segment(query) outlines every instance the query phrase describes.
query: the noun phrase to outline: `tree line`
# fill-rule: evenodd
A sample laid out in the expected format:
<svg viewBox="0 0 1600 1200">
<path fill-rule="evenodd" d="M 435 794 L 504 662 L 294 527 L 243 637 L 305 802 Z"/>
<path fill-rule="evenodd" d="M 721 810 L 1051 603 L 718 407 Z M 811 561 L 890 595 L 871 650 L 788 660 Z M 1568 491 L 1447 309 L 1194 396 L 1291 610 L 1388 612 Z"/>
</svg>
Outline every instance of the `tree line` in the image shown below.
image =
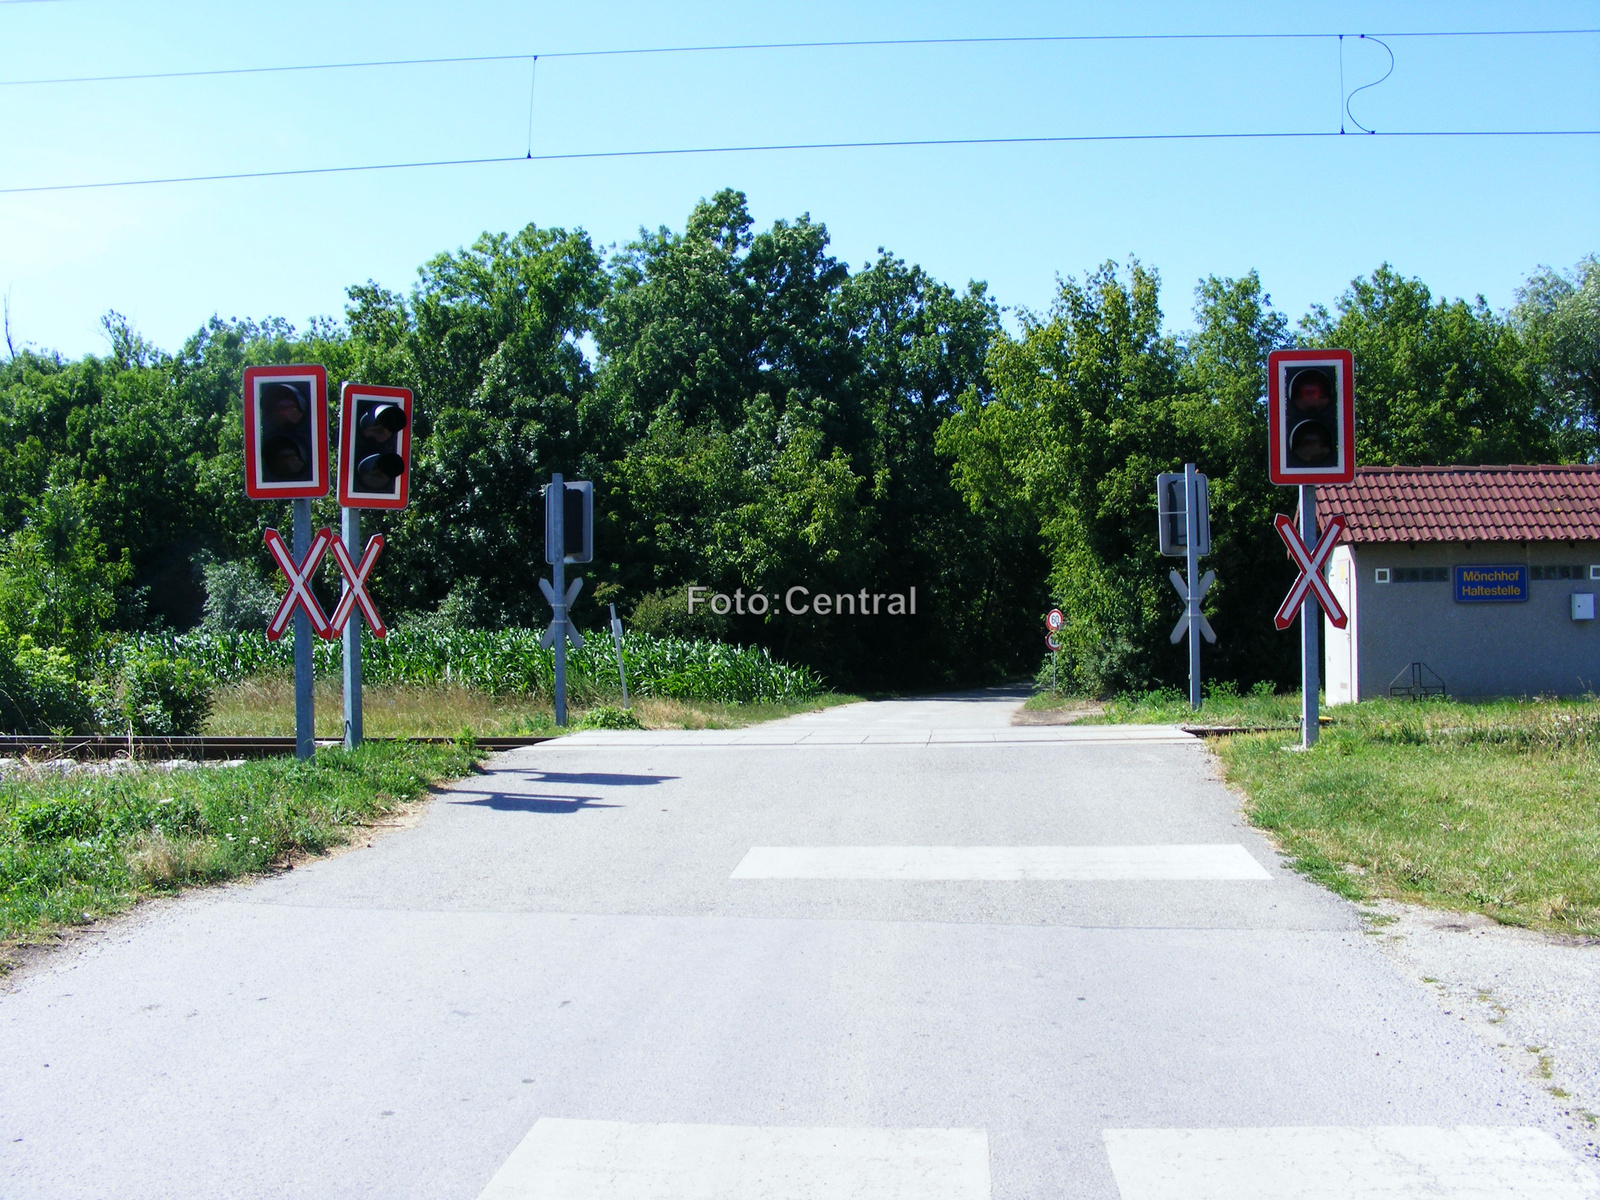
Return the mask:
<svg viewBox="0 0 1600 1200">
<path fill-rule="evenodd" d="M 1040 613 L 1054 602 L 1068 614 L 1065 666 L 1072 685 L 1103 692 L 1175 682 L 1185 665 L 1165 636 L 1179 612 L 1155 549 L 1154 475 L 1192 460 L 1212 478 L 1214 670 L 1243 684 L 1291 679 L 1295 651 L 1269 617 L 1292 574 L 1269 523 L 1293 498 L 1266 481 L 1265 355 L 1277 346 L 1338 344 L 1356 352 L 1359 461 L 1367 464 L 1592 461 L 1600 449 L 1600 264 L 1534 272 L 1509 313 L 1433 294 L 1385 264 L 1291 326 L 1254 275 L 1200 281 L 1188 331 L 1170 331 L 1156 273 L 1134 261 L 1062 280 L 1049 312 L 1019 314 L 1012 333 L 984 283 L 955 288 L 887 252 L 855 271 L 830 253 L 826 226 L 805 216 L 756 230 L 741 192 L 723 191 L 695 206 L 682 230 L 656 229 L 608 256 L 583 232 L 532 226 L 429 259 L 405 294 L 370 282 L 349 288 L 343 320 L 210 320 L 173 353 L 155 349 L 114 312 L 105 319 L 108 352 L 75 359 L 25 349 L 0 364 L 0 658 L 23 643 L 85 662 L 116 632 L 251 620 L 270 588 L 261 530 L 288 526 L 288 507 L 244 498 L 239 378 L 246 364 L 319 361 L 333 379 L 406 386 L 417 396 L 410 508 L 365 520 L 388 541 L 373 590 L 387 615 L 473 630 L 544 624 L 541 489 L 553 471 L 596 482 L 596 549 L 578 619 L 598 624 L 609 601 L 644 627 L 762 645 L 844 687 L 928 687 L 1034 672 L 1043 654 Z M 919 592 L 915 618 L 686 613 L 681 595 L 693 583 L 718 591 Z M 317 523 L 337 522 L 332 500 L 316 505 Z"/>
</svg>

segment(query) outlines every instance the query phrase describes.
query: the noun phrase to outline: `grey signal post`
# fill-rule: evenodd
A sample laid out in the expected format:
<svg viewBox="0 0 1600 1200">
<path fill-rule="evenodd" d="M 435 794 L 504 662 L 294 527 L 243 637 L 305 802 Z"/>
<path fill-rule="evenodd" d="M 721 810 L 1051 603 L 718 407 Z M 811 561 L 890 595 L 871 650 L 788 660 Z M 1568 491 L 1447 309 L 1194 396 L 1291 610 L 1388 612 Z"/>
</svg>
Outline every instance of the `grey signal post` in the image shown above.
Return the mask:
<svg viewBox="0 0 1600 1200">
<path fill-rule="evenodd" d="M 1318 657 L 1318 602 L 1309 588 L 1300 610 L 1301 626 L 1303 688 L 1302 711 L 1302 747 L 1308 749 L 1317 743 L 1319 732 L 1319 701 L 1320 675 Z M 1299 531 L 1301 539 L 1308 549 L 1315 546 L 1317 540 L 1316 493 L 1315 485 L 1303 484 L 1299 486 Z"/>
<path fill-rule="evenodd" d="M 582 586 L 582 578 L 575 579 L 569 588 L 566 581 L 565 483 L 561 474 L 555 473 L 546 491 L 546 557 L 552 566 L 553 580 L 539 579 L 540 587 L 554 611 L 551 626 L 541 638 L 541 646 L 554 649 L 554 712 L 556 725 L 563 728 L 567 723 L 566 700 L 566 643 L 569 638 L 576 649 L 583 649 L 583 636 L 570 624 L 569 609 Z"/>
<path fill-rule="evenodd" d="M 1201 686 L 1200 639 L 1197 635 L 1198 625 L 1200 590 L 1194 585 L 1197 578 L 1198 556 L 1198 496 L 1195 465 L 1191 463 L 1185 465 L 1186 579 L 1189 585 L 1186 601 L 1186 614 L 1188 621 L 1188 639 L 1191 711 L 1197 711 L 1202 704 Z"/>
<path fill-rule="evenodd" d="M 361 650 L 361 632 L 363 615 L 358 604 L 351 610 L 343 631 L 342 665 L 343 685 L 344 746 L 349 750 L 359 746 L 363 740 Z M 351 506 L 341 509 L 341 534 L 352 561 L 359 561 L 362 552 L 360 510 Z"/>
<path fill-rule="evenodd" d="M 306 608 L 302 605 L 296 609 L 293 617 L 294 639 L 293 659 L 294 663 L 296 756 L 300 760 L 310 759 L 314 750 L 314 714 L 312 629 Z M 311 500 L 306 498 L 292 499 L 292 549 L 297 562 L 304 562 L 311 544 Z"/>
<path fill-rule="evenodd" d="M 1189 639 L 1190 706 L 1193 712 L 1200 709 L 1202 702 L 1200 637 L 1214 644 L 1216 637 L 1201 609 L 1201 602 L 1214 580 L 1214 572 L 1207 571 L 1203 577 L 1198 575 L 1198 559 L 1210 549 L 1209 536 L 1208 489 L 1205 477 L 1197 472 L 1194 463 L 1185 464 L 1181 482 L 1183 497 L 1182 514 L 1185 535 L 1181 552 L 1176 546 L 1168 522 L 1178 514 L 1170 504 L 1169 489 L 1181 479 L 1175 473 L 1158 476 L 1157 484 L 1162 554 L 1185 556 L 1186 576 L 1180 576 L 1175 569 L 1168 575 L 1185 606 L 1184 614 L 1172 631 L 1170 640 L 1175 644 L 1187 635 Z"/>
</svg>

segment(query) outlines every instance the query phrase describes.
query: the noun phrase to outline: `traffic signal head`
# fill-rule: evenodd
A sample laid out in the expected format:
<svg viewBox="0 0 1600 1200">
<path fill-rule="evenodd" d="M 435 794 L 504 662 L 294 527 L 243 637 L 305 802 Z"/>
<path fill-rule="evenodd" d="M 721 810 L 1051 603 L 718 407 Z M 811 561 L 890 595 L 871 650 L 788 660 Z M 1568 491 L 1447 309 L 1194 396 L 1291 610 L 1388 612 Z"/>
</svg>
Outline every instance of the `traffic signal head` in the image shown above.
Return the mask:
<svg viewBox="0 0 1600 1200">
<path fill-rule="evenodd" d="M 391 509 L 403 509 L 408 501 L 412 406 L 412 393 L 407 389 L 347 383 L 342 388 L 339 458 L 339 503 L 345 507 Z"/>
<path fill-rule="evenodd" d="M 558 547 L 563 548 L 565 562 L 588 562 L 593 560 L 593 483 L 586 481 L 567 481 L 558 486 L 554 483 L 545 487 L 546 509 L 546 562 L 554 564 L 561 556 Z"/>
<path fill-rule="evenodd" d="M 1157 477 L 1158 516 L 1158 542 L 1160 553 L 1165 556 L 1185 557 L 1187 553 L 1187 523 L 1185 474 L 1179 473 L 1160 473 Z M 1208 476 L 1197 472 L 1195 476 L 1197 497 L 1196 512 L 1196 555 L 1201 556 L 1210 555 Z"/>
<path fill-rule="evenodd" d="M 1291 350 L 1271 352 L 1268 364 L 1270 478 L 1280 485 L 1353 482 L 1355 465 L 1353 357 L 1347 350 Z"/>
<path fill-rule="evenodd" d="M 251 366 L 244 370 L 243 401 L 246 494 L 252 499 L 319 498 L 329 491 L 326 373 L 321 365 Z"/>
</svg>

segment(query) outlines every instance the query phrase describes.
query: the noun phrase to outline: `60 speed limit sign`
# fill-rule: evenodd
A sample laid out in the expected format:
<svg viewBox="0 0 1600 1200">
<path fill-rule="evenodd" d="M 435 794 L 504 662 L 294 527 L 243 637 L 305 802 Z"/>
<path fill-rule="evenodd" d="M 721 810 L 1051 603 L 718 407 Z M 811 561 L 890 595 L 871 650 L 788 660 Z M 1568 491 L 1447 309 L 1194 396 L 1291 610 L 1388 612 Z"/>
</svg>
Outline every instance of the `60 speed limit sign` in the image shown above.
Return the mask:
<svg viewBox="0 0 1600 1200">
<path fill-rule="evenodd" d="M 1048 630 L 1052 632 L 1060 630 L 1064 624 L 1064 615 L 1059 608 L 1052 608 L 1046 615 L 1045 622 Z"/>
</svg>

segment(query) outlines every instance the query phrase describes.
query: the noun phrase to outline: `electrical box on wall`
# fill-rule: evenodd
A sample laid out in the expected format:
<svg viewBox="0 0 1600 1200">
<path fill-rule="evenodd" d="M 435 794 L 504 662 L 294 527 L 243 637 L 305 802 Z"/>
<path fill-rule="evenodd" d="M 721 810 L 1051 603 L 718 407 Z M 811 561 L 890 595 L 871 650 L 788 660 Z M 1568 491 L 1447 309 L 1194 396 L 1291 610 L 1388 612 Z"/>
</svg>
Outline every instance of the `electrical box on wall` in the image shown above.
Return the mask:
<svg viewBox="0 0 1600 1200">
<path fill-rule="evenodd" d="M 1573 593 L 1570 598 L 1571 602 L 1571 619 L 1575 621 L 1593 621 L 1596 615 L 1595 602 L 1595 593 Z"/>
</svg>

